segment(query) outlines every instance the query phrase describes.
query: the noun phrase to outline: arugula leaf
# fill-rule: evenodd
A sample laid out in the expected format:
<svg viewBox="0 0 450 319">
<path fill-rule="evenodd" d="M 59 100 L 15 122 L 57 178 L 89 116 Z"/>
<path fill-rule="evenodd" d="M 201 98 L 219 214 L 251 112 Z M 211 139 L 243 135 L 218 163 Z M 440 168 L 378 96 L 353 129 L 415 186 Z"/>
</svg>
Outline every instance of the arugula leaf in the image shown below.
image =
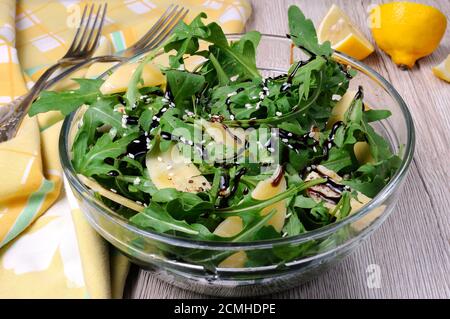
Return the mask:
<svg viewBox="0 0 450 319">
<path fill-rule="evenodd" d="M 153 194 L 152 199 L 154 202 L 161 203 L 165 203 L 165 210 L 173 217 L 178 220 L 185 220 L 189 222 L 193 222 L 203 213 L 214 211 L 214 205 L 208 201 L 205 201 L 197 195 L 190 193 L 177 191 L 176 189 L 166 188 L 167 189 L 162 189 Z"/>
<path fill-rule="evenodd" d="M 324 179 L 320 178 L 303 183 L 298 186 L 292 187 L 283 192 L 276 195 L 268 199 L 264 200 L 258 200 L 253 198 L 251 194 L 247 195 L 241 203 L 235 206 L 233 206 L 216 210 L 217 215 L 225 217 L 232 216 L 240 216 L 243 214 L 249 213 L 257 211 L 258 212 L 264 208 L 285 199 L 293 196 L 301 191 L 311 187 L 315 185 L 320 184 L 327 181 Z"/>
<path fill-rule="evenodd" d="M 298 217 L 297 213 L 294 210 L 289 218 L 283 230 L 287 235 L 288 236 L 295 236 L 300 234 L 306 231 L 306 230 Z"/>
<path fill-rule="evenodd" d="M 350 193 L 346 191 L 342 193 L 341 198 L 336 206 L 331 213 L 331 215 L 335 216 L 337 221 L 343 219 L 349 215 L 351 211 L 351 205 L 350 203 L 351 195 Z"/>
<path fill-rule="evenodd" d="M 180 108 L 182 108 L 183 101 L 189 99 L 203 88 L 205 81 L 204 77 L 201 75 L 184 71 L 176 70 L 170 70 L 166 72 L 167 82 L 169 86 L 174 97 L 175 104 Z"/>
<path fill-rule="evenodd" d="M 185 221 L 176 220 L 160 205 L 152 201 L 149 206 L 145 208 L 143 212 L 137 214 L 130 218 L 130 221 L 134 224 L 145 229 L 149 228 L 159 232 L 165 233 L 170 231 L 178 233 L 181 233 L 201 239 L 207 239 L 213 237 L 207 228 L 200 224 L 189 224 Z"/>
<path fill-rule="evenodd" d="M 288 8 L 288 16 L 290 33 L 292 41 L 298 46 L 302 47 L 312 53 L 316 55 L 325 56 L 329 57 L 333 52 L 329 40 L 322 44 L 318 43 L 317 35 L 312 21 L 306 18 L 302 11 L 296 6 L 293 5 Z"/>
<path fill-rule="evenodd" d="M 320 163 L 322 165 L 329 169 L 338 173 L 340 171 L 352 165 L 353 164 L 350 152 L 346 149 L 342 148 L 332 148 L 329 152 L 329 154 L 328 159 Z"/>
<path fill-rule="evenodd" d="M 228 84 L 229 82 L 229 78 L 221 66 L 219 62 L 216 58 L 213 53 L 210 53 L 209 57 L 211 62 L 216 70 L 217 75 L 219 83 L 220 86 L 224 86 Z"/>
<path fill-rule="evenodd" d="M 104 134 L 99 138 L 94 146 L 85 154 L 79 160 L 74 162 L 74 167 L 77 172 L 89 177 L 95 175 L 105 174 L 115 168 L 103 162 L 108 157 L 115 158 L 125 153 L 127 149 L 128 144 L 140 135 L 137 133 L 133 133 L 114 141 L 113 138 L 108 134 Z"/>
<path fill-rule="evenodd" d="M 200 13 L 193 19 L 189 25 L 183 22 L 181 22 L 177 25 L 173 31 L 173 39 L 163 47 L 166 53 L 172 50 L 176 50 L 177 54 L 169 57 L 170 66 L 176 70 L 183 62 L 183 56 L 186 54 L 194 54 L 199 48 L 199 43 L 198 38 L 202 39 L 207 37 L 210 31 L 207 27 L 203 24 L 202 19 L 207 17 L 205 13 Z"/>
<path fill-rule="evenodd" d="M 368 123 L 382 120 L 390 117 L 393 114 L 388 110 L 377 110 L 371 109 L 366 111 L 365 111 L 363 115 L 366 123 L 367 122 Z"/>
<path fill-rule="evenodd" d="M 99 89 L 103 82 L 101 79 L 72 79 L 81 86 L 75 90 L 58 92 L 52 91 L 43 91 L 38 98 L 32 105 L 29 111 L 29 116 L 33 116 L 38 114 L 47 112 L 53 110 L 59 110 L 64 116 L 69 114 L 83 104 L 93 104 L 98 98 L 102 96 Z"/>
<path fill-rule="evenodd" d="M 296 196 L 293 206 L 296 207 L 303 208 L 307 208 L 309 209 L 315 207 L 317 204 L 312 198 L 303 196 L 301 195 L 297 195 L 299 196 Z"/>
</svg>

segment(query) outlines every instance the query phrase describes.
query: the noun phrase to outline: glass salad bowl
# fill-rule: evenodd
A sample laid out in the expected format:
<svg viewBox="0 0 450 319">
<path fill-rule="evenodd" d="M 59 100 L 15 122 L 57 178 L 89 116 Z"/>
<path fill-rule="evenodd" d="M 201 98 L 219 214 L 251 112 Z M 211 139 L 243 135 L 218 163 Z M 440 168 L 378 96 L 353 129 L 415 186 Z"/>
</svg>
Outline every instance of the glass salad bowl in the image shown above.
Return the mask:
<svg viewBox="0 0 450 319">
<path fill-rule="evenodd" d="M 220 296 L 245 296 L 266 294 L 290 288 L 317 276 L 350 253 L 377 228 L 381 225 L 393 210 L 413 156 L 415 139 L 413 121 L 404 101 L 390 83 L 366 65 L 340 53 L 335 53 L 333 58 L 359 72 L 350 83 L 350 88 L 364 87 L 365 93 L 364 102 L 373 109 L 389 109 L 393 116 L 374 125 L 375 130 L 387 140 L 393 152 L 401 158 L 401 165 L 389 183 L 370 202 L 348 217 L 330 225 L 292 237 L 254 242 L 222 242 L 200 241 L 168 235 L 140 229 L 102 203 L 93 191 L 82 183 L 71 164 L 71 153 L 70 136 L 76 129 L 81 116 L 79 110 L 73 113 L 65 119 L 61 132 L 59 148 L 61 160 L 65 175 L 81 208 L 89 222 L 96 231 L 135 263 L 153 272 L 155 276 L 178 287 L 209 295 Z M 283 37 L 263 35 L 257 51 L 257 65 L 263 76 L 275 76 L 286 73 L 293 60 L 302 58 L 300 50 L 291 46 L 291 41 Z M 260 266 L 240 268 L 221 268 L 211 261 L 218 256 L 235 255 L 237 259 L 243 252 L 270 259 L 270 256 L 285 256 L 285 262 L 279 262 L 280 258 L 273 258 L 274 262 Z M 239 39 L 240 35 L 228 35 L 229 40 Z M 296 252 L 290 257 L 290 252 Z"/>
</svg>

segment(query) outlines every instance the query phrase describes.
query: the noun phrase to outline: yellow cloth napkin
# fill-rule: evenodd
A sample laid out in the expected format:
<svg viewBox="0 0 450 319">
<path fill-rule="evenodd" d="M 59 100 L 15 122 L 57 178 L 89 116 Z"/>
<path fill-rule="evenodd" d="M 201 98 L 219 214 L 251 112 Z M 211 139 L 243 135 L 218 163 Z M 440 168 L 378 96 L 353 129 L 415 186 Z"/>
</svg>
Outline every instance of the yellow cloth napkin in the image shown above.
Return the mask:
<svg viewBox="0 0 450 319">
<path fill-rule="evenodd" d="M 0 143 L 0 298 L 102 298 L 121 297 L 128 268 L 127 260 L 115 251 L 109 252 L 109 247 L 87 224 L 70 191 L 64 184 L 58 153 L 57 142 L 62 121 L 58 112 L 51 112 L 37 117 L 25 119 L 16 137 L 8 142 Z M 74 33 L 76 16 L 85 1 L 46 1 L 26 0 L 22 1 L 0 0 L 0 106 L 25 93 L 42 72 L 66 52 Z M 227 33 L 241 32 L 252 10 L 246 0 L 116 0 L 108 2 L 107 18 L 101 42 L 96 54 L 106 54 L 123 49 L 138 40 L 158 18 L 170 3 L 180 4 L 190 9 L 187 21 L 202 11 L 208 13 L 208 20 L 218 21 Z M 63 88 L 74 84 L 66 81 L 57 86 Z M 87 71 L 82 70 L 72 77 L 82 77 Z"/>
</svg>

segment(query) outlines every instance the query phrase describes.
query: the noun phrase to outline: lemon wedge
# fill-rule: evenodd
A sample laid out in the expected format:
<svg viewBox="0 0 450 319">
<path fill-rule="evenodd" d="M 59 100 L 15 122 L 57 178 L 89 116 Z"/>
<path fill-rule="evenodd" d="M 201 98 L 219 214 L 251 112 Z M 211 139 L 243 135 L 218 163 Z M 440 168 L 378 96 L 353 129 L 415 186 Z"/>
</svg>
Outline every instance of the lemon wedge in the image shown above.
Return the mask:
<svg viewBox="0 0 450 319">
<path fill-rule="evenodd" d="M 344 53 L 356 59 L 361 60 L 367 57 L 374 51 L 374 47 L 350 20 L 348 16 L 336 5 L 332 5 L 328 12 L 322 21 L 318 29 L 318 39 L 321 44 L 326 41 L 330 41 L 333 49 Z"/>
<path fill-rule="evenodd" d="M 450 53 L 445 60 L 443 62 L 436 66 L 432 68 L 433 73 L 439 78 L 445 81 L 450 83 Z"/>
<path fill-rule="evenodd" d="M 374 22 L 371 27 L 374 40 L 381 49 L 391 56 L 394 63 L 403 68 L 412 68 L 417 60 L 430 54 L 439 46 L 445 32 L 447 25 L 447 20 L 444 14 L 437 9 L 431 6 L 418 3 L 403 1 L 391 2 L 372 7 L 371 14 Z"/>
</svg>

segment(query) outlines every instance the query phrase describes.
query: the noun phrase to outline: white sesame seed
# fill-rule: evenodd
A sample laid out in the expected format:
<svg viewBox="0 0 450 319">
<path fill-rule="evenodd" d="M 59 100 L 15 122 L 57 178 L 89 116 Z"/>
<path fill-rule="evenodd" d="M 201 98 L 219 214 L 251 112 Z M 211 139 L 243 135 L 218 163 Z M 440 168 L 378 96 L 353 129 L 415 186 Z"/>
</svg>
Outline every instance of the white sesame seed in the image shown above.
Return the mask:
<svg viewBox="0 0 450 319">
<path fill-rule="evenodd" d="M 167 165 L 166 169 L 167 167 L 167 171 L 168 170 L 172 169 L 174 167 L 171 165 Z"/>
<path fill-rule="evenodd" d="M 136 177 L 133 182 L 134 185 L 139 185 L 141 180 L 139 177 Z"/>
<path fill-rule="evenodd" d="M 245 103 L 245 108 L 250 109 L 254 107 L 250 104 L 248 103 L 247 103 L 246 105 Z"/>
<path fill-rule="evenodd" d="M 169 107 L 174 108 L 175 107 L 175 103 L 174 102 L 170 102 L 169 105 Z"/>
<path fill-rule="evenodd" d="M 286 233 L 285 231 L 282 235 L 282 237 L 287 237 L 288 235 L 287 231 Z"/>
<path fill-rule="evenodd" d="M 287 135 L 290 137 L 294 136 L 293 135 L 293 134 L 289 132 Z"/>
<path fill-rule="evenodd" d="M 156 115 L 152 117 L 152 120 L 157 120 L 158 117 Z"/>
<path fill-rule="evenodd" d="M 162 158 L 159 156 L 158 155 L 157 160 L 160 162 L 162 162 Z"/>
<path fill-rule="evenodd" d="M 110 188 L 110 191 L 114 193 L 117 193 L 117 190 L 113 189 L 115 188 Z"/>
<path fill-rule="evenodd" d="M 121 120 L 121 124 L 122 128 L 127 128 L 127 120 L 128 116 L 127 115 L 123 115 Z"/>
<path fill-rule="evenodd" d="M 332 99 L 333 101 L 337 101 L 341 100 L 342 96 L 335 94 L 332 96 Z"/>
<path fill-rule="evenodd" d="M 314 153 L 315 152 L 317 152 L 317 149 L 315 145 L 313 148 Z"/>
<path fill-rule="evenodd" d="M 140 140 L 136 139 L 138 140 L 133 140 L 133 143 L 137 143 L 136 144 L 140 143 Z"/>
<path fill-rule="evenodd" d="M 160 100 L 164 103 L 170 102 L 169 101 L 169 100 L 165 98 L 163 98 Z"/>
<path fill-rule="evenodd" d="M 230 119 L 233 120 L 235 119 L 234 115 L 230 115 Z"/>
<path fill-rule="evenodd" d="M 287 143 L 289 140 L 287 138 L 283 138 L 282 141 L 282 142 Z"/>
<path fill-rule="evenodd" d="M 171 172 L 167 174 L 169 175 L 167 176 L 173 177 L 174 175 L 175 174 Z"/>
<path fill-rule="evenodd" d="M 161 112 L 166 112 L 167 110 L 167 108 L 165 106 L 162 110 L 161 108 Z"/>
<path fill-rule="evenodd" d="M 128 153 L 128 157 L 130 157 L 132 159 L 136 158 L 135 157 L 132 153 Z"/>
<path fill-rule="evenodd" d="M 268 151 L 272 153 L 275 152 L 275 149 L 271 147 L 267 149 L 269 150 Z"/>
<path fill-rule="evenodd" d="M 332 143 L 328 143 L 328 148 L 331 148 L 332 147 Z"/>
<path fill-rule="evenodd" d="M 142 202 L 141 202 L 137 200 L 135 202 L 140 205 L 142 205 Z"/>
<path fill-rule="evenodd" d="M 291 149 L 293 149 L 293 146 L 291 144 L 287 144 L 287 146 Z"/>
<path fill-rule="evenodd" d="M 316 169 L 318 167 L 315 165 L 311 165 L 311 166 L 312 169 Z"/>
<path fill-rule="evenodd" d="M 194 144 L 193 141 L 189 140 L 188 143 L 188 144 L 192 146 Z"/>
<path fill-rule="evenodd" d="M 227 97 L 231 97 L 237 94 L 238 93 L 234 91 L 234 92 L 229 93 L 228 92 Z"/>
<path fill-rule="evenodd" d="M 281 116 L 282 114 L 282 112 L 278 111 L 274 114 L 276 114 L 276 116 Z"/>
</svg>

